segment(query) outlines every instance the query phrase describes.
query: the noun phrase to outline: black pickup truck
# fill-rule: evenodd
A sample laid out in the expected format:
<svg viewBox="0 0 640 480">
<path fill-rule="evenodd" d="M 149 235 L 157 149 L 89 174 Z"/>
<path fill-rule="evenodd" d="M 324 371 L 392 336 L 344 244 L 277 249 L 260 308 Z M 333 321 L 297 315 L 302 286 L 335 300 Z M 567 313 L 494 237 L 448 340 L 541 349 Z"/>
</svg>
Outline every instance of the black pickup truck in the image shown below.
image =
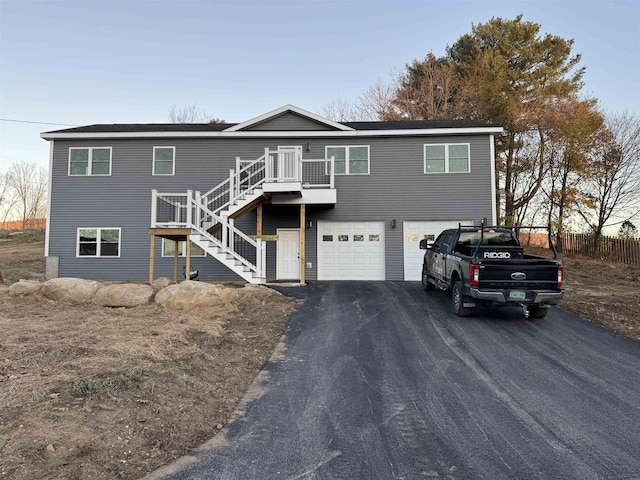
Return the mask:
<svg viewBox="0 0 640 480">
<path fill-rule="evenodd" d="M 420 248 L 425 250 L 422 277 L 423 288 L 428 291 L 438 289 L 451 291 L 454 314 L 467 317 L 475 306 L 522 306 L 526 318 L 543 318 L 549 310 L 563 295 L 563 265 L 556 257 L 555 250 L 553 259 L 524 253 L 517 234 L 517 227 L 469 227 L 460 225 L 457 229 L 444 230 L 430 246 L 425 239 L 421 241 Z"/>
</svg>

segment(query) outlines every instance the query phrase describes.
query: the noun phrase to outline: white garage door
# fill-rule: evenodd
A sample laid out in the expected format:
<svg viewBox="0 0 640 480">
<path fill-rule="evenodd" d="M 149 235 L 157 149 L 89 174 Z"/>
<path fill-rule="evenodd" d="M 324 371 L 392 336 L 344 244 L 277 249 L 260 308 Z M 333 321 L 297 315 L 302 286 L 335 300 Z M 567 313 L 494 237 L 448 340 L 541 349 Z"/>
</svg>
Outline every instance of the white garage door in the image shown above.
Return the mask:
<svg viewBox="0 0 640 480">
<path fill-rule="evenodd" d="M 458 227 L 459 223 L 463 225 L 470 225 L 474 222 L 468 221 L 404 221 L 403 226 L 404 262 L 404 279 L 408 281 L 417 281 L 421 280 L 424 251 L 419 249 L 419 243 L 426 235 L 431 244 L 443 230 Z"/>
<path fill-rule="evenodd" d="M 384 222 L 322 222 L 318 223 L 318 280 L 385 280 L 385 261 Z"/>
</svg>

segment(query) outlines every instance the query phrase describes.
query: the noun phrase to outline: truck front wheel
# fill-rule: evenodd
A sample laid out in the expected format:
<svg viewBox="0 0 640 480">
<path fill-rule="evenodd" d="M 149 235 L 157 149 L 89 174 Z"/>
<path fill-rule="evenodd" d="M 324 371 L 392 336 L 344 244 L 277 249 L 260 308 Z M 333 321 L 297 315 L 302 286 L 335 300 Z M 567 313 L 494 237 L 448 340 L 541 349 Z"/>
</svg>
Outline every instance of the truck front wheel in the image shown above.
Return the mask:
<svg viewBox="0 0 640 480">
<path fill-rule="evenodd" d="M 431 291 L 435 288 L 433 284 L 429 282 L 428 277 L 428 270 L 426 266 L 427 265 L 423 265 L 422 274 L 422 286 L 425 291 Z"/>
<path fill-rule="evenodd" d="M 471 308 L 467 307 L 464 307 L 465 297 L 466 297 L 463 292 L 462 282 L 458 280 L 454 284 L 452 290 L 452 301 L 454 313 L 458 316 L 463 317 L 468 317 L 471 313 Z"/>
</svg>

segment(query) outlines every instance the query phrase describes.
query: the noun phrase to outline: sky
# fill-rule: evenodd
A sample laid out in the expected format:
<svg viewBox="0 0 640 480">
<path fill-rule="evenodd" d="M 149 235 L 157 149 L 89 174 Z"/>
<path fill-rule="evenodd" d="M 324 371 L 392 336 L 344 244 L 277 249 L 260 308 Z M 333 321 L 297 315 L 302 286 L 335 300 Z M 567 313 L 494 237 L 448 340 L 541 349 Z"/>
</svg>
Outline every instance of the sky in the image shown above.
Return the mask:
<svg viewBox="0 0 640 480">
<path fill-rule="evenodd" d="M 493 17 L 512 19 L 519 15 L 541 25 L 541 32 L 574 40 L 573 53 L 582 54 L 581 66 L 586 67 L 584 95 L 597 98 L 605 111 L 640 113 L 640 0 L 531 0 L 527 1 L 347 0 L 189 1 L 167 0 L 0 0 L 0 120 L 0 172 L 5 172 L 13 162 L 28 161 L 48 168 L 49 146 L 39 133 L 79 125 L 102 123 L 168 123 L 170 106 L 195 105 L 212 116 L 231 122 L 242 122 L 290 103 L 317 114 L 333 99 L 355 99 L 377 80 L 387 81 L 414 59 L 423 59 L 430 50 L 439 56 L 462 35 L 471 31 L 472 24 L 485 23 Z"/>
</svg>

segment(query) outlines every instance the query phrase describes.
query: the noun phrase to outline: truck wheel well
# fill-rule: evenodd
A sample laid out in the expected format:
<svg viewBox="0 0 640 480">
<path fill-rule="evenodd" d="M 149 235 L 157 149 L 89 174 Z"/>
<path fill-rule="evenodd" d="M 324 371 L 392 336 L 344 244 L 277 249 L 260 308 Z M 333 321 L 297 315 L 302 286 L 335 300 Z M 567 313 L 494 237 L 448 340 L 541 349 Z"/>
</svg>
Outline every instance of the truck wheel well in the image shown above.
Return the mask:
<svg viewBox="0 0 640 480">
<path fill-rule="evenodd" d="M 453 271 L 455 272 L 452 272 L 450 280 L 450 286 L 452 287 L 456 282 L 457 281 L 461 280 L 459 275 L 457 271 Z"/>
</svg>

